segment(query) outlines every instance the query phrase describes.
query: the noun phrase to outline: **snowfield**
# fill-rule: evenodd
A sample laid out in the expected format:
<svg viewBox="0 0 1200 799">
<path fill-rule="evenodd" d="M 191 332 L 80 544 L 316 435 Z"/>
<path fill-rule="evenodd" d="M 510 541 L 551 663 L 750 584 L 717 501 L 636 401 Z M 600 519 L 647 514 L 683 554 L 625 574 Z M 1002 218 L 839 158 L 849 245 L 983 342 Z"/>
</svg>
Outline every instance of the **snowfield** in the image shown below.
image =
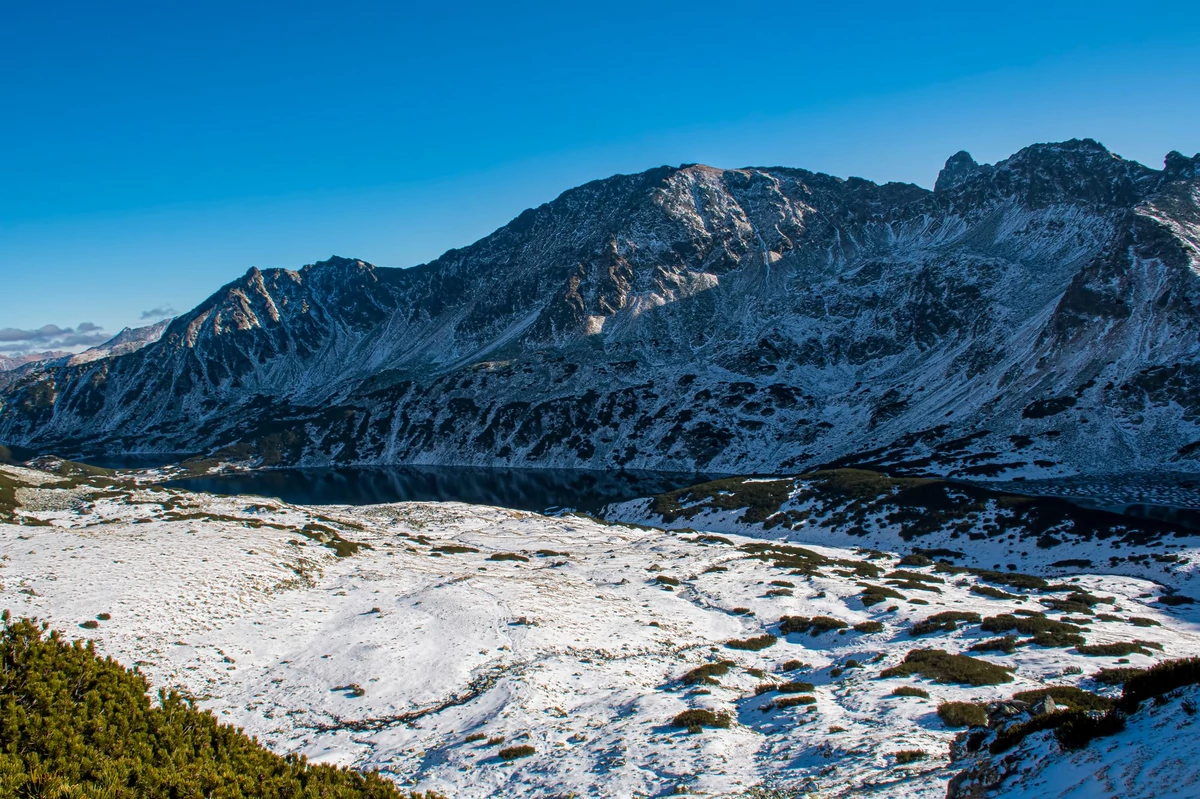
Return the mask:
<svg viewBox="0 0 1200 799">
<path fill-rule="evenodd" d="M 1159 604 L 1162 586 L 1134 576 L 1081 575 L 1062 580 L 1071 587 L 1110 599 L 1085 624 L 1088 644 L 1139 640 L 1149 648 L 1124 658 L 1084 656 L 1072 648 L 1020 647 L 1013 654 L 975 653 L 980 659 L 1015 669 L 1011 683 L 977 686 L 941 684 L 919 677 L 880 678 L 912 649 L 936 648 L 959 653 L 988 634 L 975 623 L 914 638 L 910 625 L 945 609 L 995 615 L 1035 609 L 1062 618 L 1037 601 L 1049 592 L 1002 600 L 971 592 L 981 578 L 898 563 L 896 554 L 805 545 L 812 570 L 781 569 L 755 538 L 658 529 L 457 504 L 407 503 L 360 507 L 302 507 L 268 499 L 204 495 L 137 485 L 87 486 L 28 469 L 0 466 L 0 477 L 16 483 L 16 523 L 0 523 L 0 607 L 96 642 L 99 651 L 143 672 L 155 687 L 175 687 L 279 752 L 304 752 L 310 759 L 381 770 L 404 786 L 441 791 L 450 797 L 707 795 L 942 797 L 960 765 L 949 761 L 950 746 L 959 733 L 938 720 L 936 705 L 945 700 L 990 701 L 1049 684 L 1093 685 L 1086 677 L 1104 666 L 1141 665 L 1200 653 L 1200 607 Z M 1141 778 L 1130 762 L 1154 768 L 1152 740 L 1181 734 L 1151 719 L 1060 763 L 1043 751 L 1047 776 L 1022 776 L 1019 796 L 1095 796 L 1072 785 L 1112 762 L 1105 795 L 1165 795 L 1123 789 Z M 863 606 L 863 584 L 883 586 L 896 568 L 925 577 L 896 591 L 906 597 Z M 675 715 L 694 707 L 730 714 L 729 726 L 692 732 L 670 724 Z M 784 616 L 832 617 L 850 628 L 782 635 L 777 622 Z M 697 666 L 725 661 L 725 673 L 686 684 L 681 678 Z M 780 636 L 762 649 L 734 649 L 725 644 L 768 633 Z M 532 745 L 533 755 L 504 761 L 500 749 Z M 901 685 L 922 687 L 930 698 L 891 695 Z M 920 749 L 927 757 L 901 765 L 895 753 Z M 779 708 L 772 703 L 801 694 L 814 702 Z M 809 683 L 784 694 L 771 688 L 788 682 Z M 853 624 L 880 622 L 878 632 L 854 631 Z M 1025 747 L 1052 747 L 1041 736 Z"/>
</svg>

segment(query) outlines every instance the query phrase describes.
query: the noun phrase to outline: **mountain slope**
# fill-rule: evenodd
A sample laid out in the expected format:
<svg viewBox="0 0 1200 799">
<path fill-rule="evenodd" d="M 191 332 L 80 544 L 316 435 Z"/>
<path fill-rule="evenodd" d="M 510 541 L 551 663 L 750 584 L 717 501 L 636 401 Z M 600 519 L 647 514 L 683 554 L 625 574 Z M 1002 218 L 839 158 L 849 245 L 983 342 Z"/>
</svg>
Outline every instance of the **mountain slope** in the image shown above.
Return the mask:
<svg viewBox="0 0 1200 799">
<path fill-rule="evenodd" d="M 407 462 L 771 471 L 860 457 L 952 474 L 1014 477 L 1161 467 L 1190 472 L 1200 466 L 1200 158 L 1169 154 L 1163 170 L 1149 169 L 1085 140 L 1032 146 L 995 165 L 979 165 L 964 152 L 951 157 L 932 192 L 914 186 L 841 179 L 795 169 L 663 168 L 586 184 L 524 214 L 479 242 L 416 268 L 396 271 L 338 257 L 297 271 L 254 269 L 169 325 L 160 342 L 124 357 L 54 369 L 14 382 L 2 397 L 0 441 L 38 448 L 195 451 L 239 444 L 268 463 Z"/>
</svg>

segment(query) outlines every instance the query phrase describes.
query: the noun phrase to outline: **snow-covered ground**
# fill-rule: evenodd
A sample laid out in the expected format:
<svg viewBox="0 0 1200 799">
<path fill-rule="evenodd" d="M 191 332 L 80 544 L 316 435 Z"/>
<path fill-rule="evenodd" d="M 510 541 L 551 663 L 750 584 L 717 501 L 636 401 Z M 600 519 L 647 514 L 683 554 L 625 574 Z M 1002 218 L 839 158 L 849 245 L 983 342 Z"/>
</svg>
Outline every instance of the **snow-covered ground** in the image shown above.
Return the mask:
<svg viewBox="0 0 1200 799">
<path fill-rule="evenodd" d="M 899 566 L 942 581 L 865 608 L 861 584 L 883 585 L 897 556 L 813 545 L 807 549 L 829 560 L 805 576 L 753 556 L 752 539 L 730 534 L 718 537 L 457 504 L 404 503 L 362 507 L 304 507 L 263 499 L 192 494 L 155 487 L 57 487 L 44 473 L 0 466 L 0 478 L 16 481 L 22 524 L 0 524 L 0 608 L 43 619 L 69 635 L 93 638 L 101 652 L 142 670 L 154 685 L 184 689 L 225 721 L 241 726 L 278 752 L 301 751 L 314 760 L 381 769 L 403 785 L 442 791 L 451 797 L 744 795 L 756 786 L 782 791 L 775 795 L 941 797 L 957 768 L 947 757 L 955 735 L 935 715 L 939 700 L 993 700 L 1045 684 L 1075 684 L 1119 659 L 1035 646 L 977 656 L 1016 669 L 1012 683 L 978 687 L 938 684 L 916 677 L 880 679 L 912 649 L 935 647 L 958 653 L 987 634 L 976 625 L 919 637 L 909 635 L 910 623 L 947 609 L 992 614 L 1043 608 L 1037 598 L 995 599 L 970 592 L 978 578 Z M 1132 666 L 1200 653 L 1200 610 L 1158 604 L 1159 586 L 1132 576 L 1077 576 L 1066 582 L 1115 600 L 1087 625 L 1088 643 L 1147 640 L 1163 650 L 1127 658 Z M 782 615 L 830 616 L 851 624 L 880 621 L 883 630 L 791 634 L 758 651 L 728 648 L 725 642 L 774 631 Z M 731 713 L 730 727 L 693 733 L 670 725 L 673 716 L 691 707 Z M 790 681 L 811 682 L 815 704 L 763 710 L 783 695 L 760 686 Z M 732 664 L 710 684 L 685 685 L 679 680 L 688 670 L 721 660 Z M 501 747 L 530 744 L 537 753 L 508 763 L 497 756 Z M 891 696 L 899 685 L 920 685 L 931 698 Z M 902 766 L 894 754 L 922 749 L 928 758 Z M 864 562 L 884 572 L 869 579 L 850 571 Z"/>
<path fill-rule="evenodd" d="M 645 498 L 610 504 L 601 513 L 608 520 L 683 531 L 695 529 L 799 543 L 844 547 L 955 552 L 958 564 L 986 568 L 1010 568 L 1056 579 L 1090 569 L 1103 569 L 1105 573 L 1146 579 L 1187 595 L 1200 593 L 1200 531 L 1150 518 L 1110 515 L 1099 517 L 1071 507 L 1043 529 L 1035 529 L 1036 514 L 1019 515 L 1024 497 L 996 492 L 976 498 L 978 505 L 963 501 L 959 507 L 937 501 L 943 495 L 966 501 L 966 490 L 979 491 L 983 488 L 936 482 L 942 495 L 905 505 L 895 494 L 897 487 L 855 495 L 824 490 L 823 479 L 803 476 L 772 478 L 738 478 L 665 494 L 679 504 L 669 516 L 654 510 L 659 498 Z M 754 499 L 744 495 L 745 489 L 763 483 L 779 485 L 782 502 L 753 514 Z M 930 519 L 926 529 L 914 536 L 910 533 L 923 516 Z M 873 472 L 858 472 L 875 477 L 881 484 L 895 481 Z M 1092 482 L 1093 496 L 1103 493 L 1096 480 Z M 711 492 L 719 485 L 725 485 L 720 497 Z"/>
</svg>

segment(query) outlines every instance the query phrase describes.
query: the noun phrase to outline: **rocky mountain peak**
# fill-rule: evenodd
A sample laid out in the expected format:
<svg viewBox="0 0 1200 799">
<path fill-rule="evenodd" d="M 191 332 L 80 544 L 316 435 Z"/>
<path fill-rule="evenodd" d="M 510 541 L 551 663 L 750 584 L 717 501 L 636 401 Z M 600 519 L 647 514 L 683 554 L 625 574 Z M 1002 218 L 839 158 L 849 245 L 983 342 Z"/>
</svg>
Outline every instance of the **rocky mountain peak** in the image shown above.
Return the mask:
<svg viewBox="0 0 1200 799">
<path fill-rule="evenodd" d="M 328 259 L 304 266 L 302 271 L 311 272 L 319 270 L 349 272 L 373 271 L 376 267 L 372 264 L 357 258 L 349 258 L 336 255 L 331 255 Z"/>
<path fill-rule="evenodd" d="M 1082 204 L 1113 209 L 1131 206 L 1144 199 L 1158 187 L 1162 173 L 1136 162 L 1124 159 L 1108 150 L 1103 144 L 1091 139 L 1073 139 L 1068 141 L 1034 144 L 991 166 L 979 166 L 965 151 L 952 156 L 939 177 L 936 190 L 939 194 L 950 195 L 973 206 L 984 207 L 998 200 L 1012 200 L 1030 208 L 1043 208 L 1058 205 Z"/>
<path fill-rule="evenodd" d="M 948 159 L 937 177 L 934 188 L 935 193 L 942 193 L 957 187 L 981 174 L 991 171 L 991 166 L 980 166 L 967 151 L 963 150 L 954 154 Z"/>
<path fill-rule="evenodd" d="M 1165 156 L 1163 175 L 1166 180 L 1190 180 L 1200 178 L 1200 152 L 1189 158 L 1174 149 Z"/>
</svg>

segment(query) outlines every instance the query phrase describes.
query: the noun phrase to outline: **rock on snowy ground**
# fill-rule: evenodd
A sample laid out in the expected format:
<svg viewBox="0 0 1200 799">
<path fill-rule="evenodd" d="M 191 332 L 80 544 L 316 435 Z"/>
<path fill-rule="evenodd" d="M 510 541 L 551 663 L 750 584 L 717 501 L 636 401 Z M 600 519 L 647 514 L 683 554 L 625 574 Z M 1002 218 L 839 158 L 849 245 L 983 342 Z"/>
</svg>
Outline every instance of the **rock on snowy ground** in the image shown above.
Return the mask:
<svg viewBox="0 0 1200 799">
<path fill-rule="evenodd" d="M 0 606 L 96 642 L 100 651 L 146 673 L 153 686 L 178 686 L 226 721 L 243 727 L 278 752 L 302 752 L 312 759 L 381 770 L 403 785 L 438 790 L 454 797 L 531 796 L 744 795 L 754 787 L 822 796 L 942 797 L 955 770 L 948 753 L 955 734 L 935 714 L 940 700 L 994 700 L 1047 684 L 1084 684 L 1094 670 L 1126 661 L 1135 666 L 1200 653 L 1200 624 L 1191 606 L 1163 607 L 1158 585 L 1132 576 L 1077 576 L 1048 591 L 1030 591 L 927 565 L 900 565 L 895 554 L 817 546 L 787 547 L 746 537 L 671 531 L 467 505 L 407 503 L 364 507 L 301 507 L 267 499 L 215 496 L 91 480 L 59 482 L 42 472 L 0 466 L 15 503 L 9 523 L 0 523 Z M 1105 599 L 1080 624 L 1089 644 L 1141 640 L 1145 648 L 1124 658 L 1085 656 L 1073 648 L 1029 645 L 976 657 L 1012 669 L 1012 682 L 976 686 L 936 683 L 919 676 L 881 678 L 913 649 L 935 648 L 957 653 L 991 635 L 969 620 L 918 637 L 911 624 L 948 609 L 987 616 L 1028 611 L 1063 618 L 1038 600 L 1067 598 L 1071 591 Z M 691 732 L 670 722 L 689 708 L 728 714 L 728 726 Z M 848 625 L 843 629 L 783 633 L 781 616 L 826 617 Z M 883 587 L 895 595 L 865 606 L 864 586 Z M 505 761 L 502 748 L 531 746 L 535 754 Z M 898 686 L 920 686 L 930 697 L 892 695 Z M 718 664 L 708 679 L 683 677 L 704 664 Z M 900 764 L 896 752 L 919 749 L 926 758 Z M 756 649 L 727 646 L 768 634 Z M 978 589 L 1004 589 L 1012 598 L 982 595 Z"/>
</svg>

